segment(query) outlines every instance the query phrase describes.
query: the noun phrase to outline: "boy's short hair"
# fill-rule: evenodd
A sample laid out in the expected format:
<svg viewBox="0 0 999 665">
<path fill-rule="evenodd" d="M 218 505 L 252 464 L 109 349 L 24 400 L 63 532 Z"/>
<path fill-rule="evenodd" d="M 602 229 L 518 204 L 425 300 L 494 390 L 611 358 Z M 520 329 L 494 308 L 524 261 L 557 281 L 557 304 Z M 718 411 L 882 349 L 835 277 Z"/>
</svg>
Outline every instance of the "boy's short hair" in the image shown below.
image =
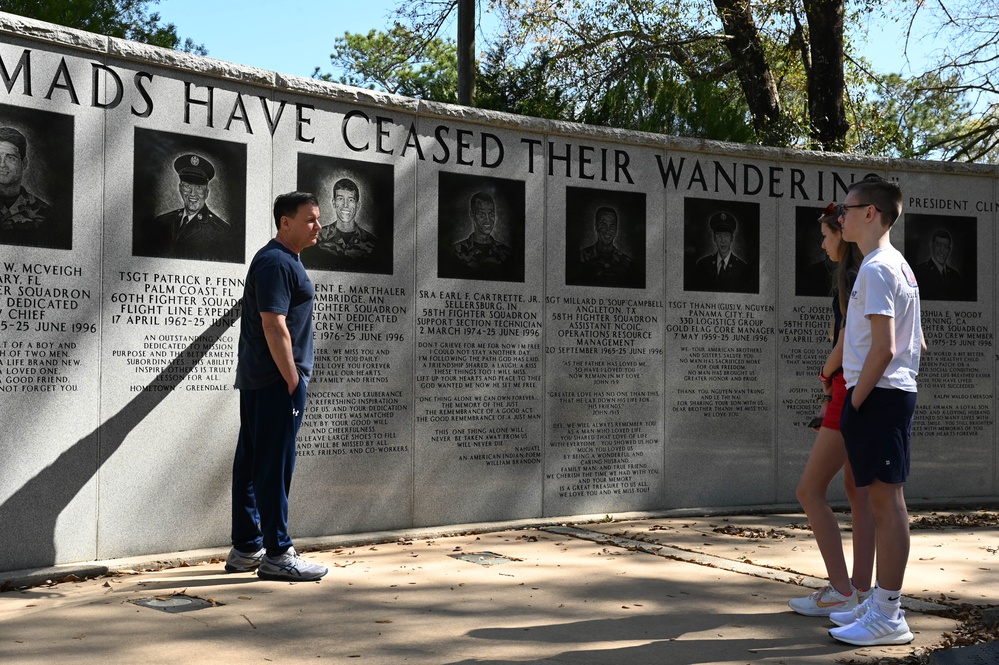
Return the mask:
<svg viewBox="0 0 999 665">
<path fill-rule="evenodd" d="M 316 197 L 310 193 L 297 191 L 279 195 L 275 200 L 273 213 L 276 226 L 279 231 L 281 227 L 281 219 L 283 216 L 294 217 L 301 205 L 310 204 L 319 207 L 319 203 Z"/>
<path fill-rule="evenodd" d="M 880 210 L 883 220 L 887 220 L 887 226 L 891 227 L 900 216 L 902 208 L 902 194 L 900 188 L 894 182 L 888 181 L 875 174 L 871 174 L 854 183 L 847 189 L 848 193 L 856 191 L 858 196 L 863 198 L 863 202 L 873 205 Z"/>
</svg>

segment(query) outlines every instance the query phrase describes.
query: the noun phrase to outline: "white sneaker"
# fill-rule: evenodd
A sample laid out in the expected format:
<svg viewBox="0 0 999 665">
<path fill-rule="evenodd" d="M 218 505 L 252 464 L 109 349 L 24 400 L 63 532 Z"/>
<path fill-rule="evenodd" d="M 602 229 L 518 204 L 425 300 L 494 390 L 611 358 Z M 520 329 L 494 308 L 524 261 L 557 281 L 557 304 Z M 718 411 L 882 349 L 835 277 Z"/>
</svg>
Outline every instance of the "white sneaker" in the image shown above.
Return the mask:
<svg viewBox="0 0 999 665">
<path fill-rule="evenodd" d="M 324 566 L 307 562 L 298 555 L 295 549 L 291 547 L 284 554 L 273 558 L 265 555 L 257 571 L 258 576 L 263 579 L 289 581 L 312 581 L 320 579 L 328 573 L 328 568 Z"/>
<path fill-rule="evenodd" d="M 853 623 L 846 626 L 829 629 L 829 635 L 838 641 L 857 646 L 876 646 L 899 645 L 907 644 L 913 641 L 914 637 L 904 618 L 904 611 L 900 610 L 897 619 L 889 619 L 876 605 L 872 604 L 862 617 Z"/>
<path fill-rule="evenodd" d="M 832 612 L 829 616 L 830 620 L 837 626 L 846 626 L 855 622 L 865 615 L 874 602 L 872 593 L 867 598 L 851 609 L 846 611 L 838 611 Z M 858 592 L 854 592 L 854 596 L 858 595 Z"/>
<path fill-rule="evenodd" d="M 851 610 L 857 605 L 857 592 L 852 593 L 848 596 L 843 596 L 830 585 L 803 598 L 793 598 L 788 603 L 789 607 L 797 613 L 807 616 L 828 616 L 834 612 L 843 612 Z"/>
<path fill-rule="evenodd" d="M 225 571 L 232 573 L 250 572 L 258 568 L 265 554 L 265 550 L 260 548 L 257 552 L 247 553 L 241 552 L 233 547 L 226 558 Z"/>
</svg>

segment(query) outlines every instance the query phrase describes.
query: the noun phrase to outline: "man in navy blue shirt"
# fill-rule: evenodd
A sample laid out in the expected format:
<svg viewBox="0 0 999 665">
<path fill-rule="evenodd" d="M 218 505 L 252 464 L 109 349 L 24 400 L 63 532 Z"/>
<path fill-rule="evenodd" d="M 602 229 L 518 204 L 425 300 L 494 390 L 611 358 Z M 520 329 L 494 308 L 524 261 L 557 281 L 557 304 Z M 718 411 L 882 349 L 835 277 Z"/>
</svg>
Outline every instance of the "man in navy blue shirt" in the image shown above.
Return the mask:
<svg viewBox="0 0 999 665">
<path fill-rule="evenodd" d="M 318 580 L 328 572 L 327 567 L 307 562 L 298 555 L 288 533 L 288 498 L 295 462 L 297 433 L 301 425 L 306 399 L 306 388 L 313 369 L 313 312 L 314 288 L 299 258 L 301 250 L 316 244 L 320 229 L 318 200 L 310 193 L 294 192 L 278 196 L 273 207 L 277 236 L 260 250 L 251 261 L 245 282 L 235 387 L 240 390 L 240 429 L 233 467 L 232 502 L 232 547 L 224 567 L 228 572 L 256 572 L 260 578 L 295 581 Z"/>
</svg>

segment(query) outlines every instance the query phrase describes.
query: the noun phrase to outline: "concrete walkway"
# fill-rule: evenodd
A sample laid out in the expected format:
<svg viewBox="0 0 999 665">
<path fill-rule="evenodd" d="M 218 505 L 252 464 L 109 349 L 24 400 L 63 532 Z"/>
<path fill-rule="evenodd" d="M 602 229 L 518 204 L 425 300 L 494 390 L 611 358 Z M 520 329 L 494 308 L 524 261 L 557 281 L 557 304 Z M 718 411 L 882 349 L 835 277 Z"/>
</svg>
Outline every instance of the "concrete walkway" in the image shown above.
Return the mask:
<svg viewBox="0 0 999 665">
<path fill-rule="evenodd" d="M 330 574 L 320 582 L 294 584 L 259 580 L 254 574 L 225 574 L 220 563 L 224 549 L 105 563 L 118 575 L 32 587 L 0 594 L 0 663 L 313 663 L 442 664 L 559 663 L 564 664 L 825 663 L 905 655 L 940 643 L 955 622 L 926 612 L 943 607 L 937 603 L 998 604 L 999 530 L 973 527 L 914 531 L 906 593 L 907 618 L 917 640 L 906 647 L 856 649 L 829 639 L 826 619 L 801 617 L 788 610 L 787 601 L 823 584 L 824 569 L 813 539 L 802 514 L 653 518 L 547 526 L 507 525 L 506 530 L 455 535 L 417 531 L 380 534 L 381 543 L 359 545 L 359 538 L 298 539 L 299 550 L 323 547 L 305 556 L 330 566 Z M 205 608 L 172 614 L 133 603 L 144 598 L 165 606 L 176 602 L 178 594 L 210 601 Z M 53 579 L 84 568 L 69 566 L 35 572 Z M 0 575 L 0 582 L 25 583 L 31 571 Z M 186 562 L 184 566 L 154 570 L 164 559 Z M 507 561 L 489 563 L 493 554 Z"/>
</svg>

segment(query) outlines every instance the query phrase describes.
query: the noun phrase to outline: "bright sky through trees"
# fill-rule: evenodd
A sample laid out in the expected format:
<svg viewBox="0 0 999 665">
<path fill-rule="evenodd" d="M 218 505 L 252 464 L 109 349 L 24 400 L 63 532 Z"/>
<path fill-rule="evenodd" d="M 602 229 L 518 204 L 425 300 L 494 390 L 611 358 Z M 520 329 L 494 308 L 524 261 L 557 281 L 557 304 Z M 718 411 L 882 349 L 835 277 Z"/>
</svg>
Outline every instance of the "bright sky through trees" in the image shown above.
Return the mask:
<svg viewBox="0 0 999 665">
<path fill-rule="evenodd" d="M 163 22 L 176 24 L 179 33 L 205 46 L 211 57 L 289 74 L 311 76 L 316 66 L 331 72 L 329 56 L 335 40 L 346 32 L 366 33 L 370 30 L 387 30 L 390 25 L 390 15 L 397 5 L 397 0 L 284 0 L 277 4 L 262 0 L 162 0 L 150 9 L 161 14 Z M 910 73 L 902 56 L 905 24 L 880 22 L 869 27 L 874 36 L 863 49 L 879 73 Z M 455 29 L 452 24 L 447 33 L 453 38 Z M 487 33 L 490 27 L 487 17 L 483 28 Z M 926 42 L 919 42 L 918 48 L 926 48 Z M 910 44 L 910 55 L 918 44 Z"/>
</svg>

